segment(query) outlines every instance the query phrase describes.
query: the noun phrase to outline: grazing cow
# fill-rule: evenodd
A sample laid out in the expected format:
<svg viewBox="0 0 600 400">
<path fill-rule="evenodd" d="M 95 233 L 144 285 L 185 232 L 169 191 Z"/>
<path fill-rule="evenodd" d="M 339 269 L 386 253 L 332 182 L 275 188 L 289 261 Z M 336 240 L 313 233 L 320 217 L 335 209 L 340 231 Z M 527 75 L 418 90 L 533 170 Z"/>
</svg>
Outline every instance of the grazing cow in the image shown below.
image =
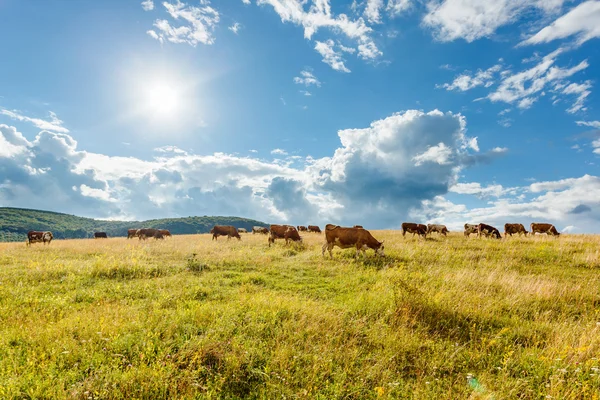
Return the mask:
<svg viewBox="0 0 600 400">
<path fill-rule="evenodd" d="M 427 230 L 427 225 L 412 223 L 405 222 L 401 224 L 402 230 L 402 234 L 404 238 L 407 231 L 408 233 L 417 234 L 418 236 L 422 236 L 421 235 L 425 238 L 426 238 Z"/>
<path fill-rule="evenodd" d="M 284 239 L 287 245 L 290 241 L 301 242 L 302 240 L 296 228 L 292 226 L 288 225 L 270 225 L 270 235 L 268 239 L 269 248 L 273 242 L 274 245 L 276 239 Z"/>
<path fill-rule="evenodd" d="M 238 240 L 242 240 L 239 234 L 237 229 L 233 226 L 224 226 L 216 225 L 211 229 L 210 234 L 211 232 L 213 234 L 212 238 L 213 240 L 217 240 L 218 236 L 227 236 L 228 240 L 232 239 L 230 238 L 235 236 Z"/>
<path fill-rule="evenodd" d="M 164 240 L 164 236 L 161 230 L 156 230 L 156 231 L 153 236 L 155 240 Z"/>
<path fill-rule="evenodd" d="M 169 230 L 163 229 L 159 230 L 159 232 L 165 237 L 172 237 L 172 235 Z"/>
<path fill-rule="evenodd" d="M 547 223 L 531 223 L 530 228 L 531 226 L 531 236 L 535 235 L 535 233 L 545 233 L 549 236 L 550 235 L 559 236 L 560 234 L 557 230 L 554 225 Z"/>
<path fill-rule="evenodd" d="M 504 226 L 504 230 L 505 236 L 516 234 L 517 233 L 520 237 L 523 233 L 526 237 L 528 233 L 523 225 L 524 224 L 516 223 L 506 223 Z"/>
<path fill-rule="evenodd" d="M 356 249 L 356 253 L 355 257 L 358 257 L 361 251 L 364 258 L 365 254 L 365 251 L 370 248 L 374 250 L 376 255 L 384 256 L 384 245 L 373 237 L 369 231 L 362 228 L 346 228 L 329 224 L 327 224 L 325 231 L 326 241 L 322 248 L 322 255 L 324 256 L 327 249 L 332 259 L 332 250 L 335 245 L 343 249 L 355 247 Z"/>
<path fill-rule="evenodd" d="M 469 237 L 471 233 L 477 234 L 478 232 L 478 225 L 465 223 L 464 228 L 464 235 L 465 237 Z"/>
<path fill-rule="evenodd" d="M 491 236 L 495 238 L 500 239 L 502 238 L 498 229 L 492 226 L 486 224 L 480 223 L 477 228 L 478 236 L 480 238 L 482 233 L 483 234 L 487 237 Z"/>
<path fill-rule="evenodd" d="M 307 231 L 307 227 L 303 226 L 297 226 L 297 230 L 300 232 L 305 232 Z"/>
<path fill-rule="evenodd" d="M 150 228 L 141 228 L 143 229 L 138 229 L 136 232 L 136 236 L 137 236 L 139 240 L 145 240 L 148 238 L 154 237 L 157 232 L 160 232 L 156 229 Z"/>
<path fill-rule="evenodd" d="M 133 238 L 137 236 L 137 231 L 138 233 L 139 229 L 130 229 L 126 232 L 128 232 L 127 237 L 129 239 Z"/>
<path fill-rule="evenodd" d="M 362 225 L 354 225 L 353 228 L 357 228 L 364 229 Z"/>
<path fill-rule="evenodd" d="M 28 239 L 27 244 L 29 247 L 31 244 L 43 242 L 45 244 L 50 244 L 53 238 L 53 234 L 51 232 L 47 231 L 29 231 L 27 234 Z"/>
<path fill-rule="evenodd" d="M 262 234 L 267 234 L 269 233 L 269 229 L 265 227 L 255 226 L 253 226 L 252 230 L 253 234 L 257 233 Z"/>
<path fill-rule="evenodd" d="M 107 238 L 107 236 L 106 232 L 95 232 L 94 234 L 94 238 Z"/>
<path fill-rule="evenodd" d="M 428 224 L 427 227 L 427 234 L 432 234 L 430 233 L 436 232 L 445 236 L 447 236 L 448 230 L 446 226 L 445 225 L 435 224 Z"/>
<path fill-rule="evenodd" d="M 308 225 L 308 232 L 321 233 L 322 233 L 321 229 L 317 226 L 313 225 Z"/>
<path fill-rule="evenodd" d="M 238 233 L 248 233 L 247 229 L 243 228 L 238 228 L 237 231 L 238 229 Z"/>
</svg>

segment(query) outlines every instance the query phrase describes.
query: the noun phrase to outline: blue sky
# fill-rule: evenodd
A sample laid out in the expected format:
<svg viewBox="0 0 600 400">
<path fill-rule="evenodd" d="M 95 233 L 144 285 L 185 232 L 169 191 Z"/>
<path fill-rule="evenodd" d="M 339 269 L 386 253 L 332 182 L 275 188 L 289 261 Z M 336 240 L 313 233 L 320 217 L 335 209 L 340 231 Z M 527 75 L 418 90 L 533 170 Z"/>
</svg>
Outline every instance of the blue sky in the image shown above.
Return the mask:
<svg viewBox="0 0 600 400">
<path fill-rule="evenodd" d="M 99 218 L 136 219 L 198 215 L 239 215 L 271 222 L 299 224 L 352 223 L 374 228 L 396 228 L 404 221 L 445 223 L 457 230 L 465 223 L 550 222 L 566 232 L 600 232 L 600 184 L 598 165 L 600 150 L 600 102 L 595 90 L 600 69 L 600 1 L 532 0 L 267 0 L 121 1 L 88 2 L 0 0 L 0 132 L 0 206 L 40 208 Z"/>
</svg>

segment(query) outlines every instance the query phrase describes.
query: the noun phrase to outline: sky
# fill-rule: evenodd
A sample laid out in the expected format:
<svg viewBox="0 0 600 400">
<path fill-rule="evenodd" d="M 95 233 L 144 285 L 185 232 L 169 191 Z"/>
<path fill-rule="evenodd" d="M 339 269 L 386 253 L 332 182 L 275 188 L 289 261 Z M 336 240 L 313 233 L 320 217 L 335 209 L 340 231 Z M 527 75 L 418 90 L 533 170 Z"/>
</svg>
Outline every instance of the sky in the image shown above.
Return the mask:
<svg viewBox="0 0 600 400">
<path fill-rule="evenodd" d="M 600 1 L 540 0 L 143 0 L 66 1 L 0 0 L 0 206 L 42 209 L 102 219 L 124 220 L 211 215 L 240 216 L 271 223 L 361 225 L 373 229 L 397 229 L 402 222 L 441 223 L 460 231 L 464 223 L 486 223 L 501 227 L 506 223 L 551 222 L 563 233 L 600 233 L 600 99 L 596 90 L 600 73 Z"/>
</svg>

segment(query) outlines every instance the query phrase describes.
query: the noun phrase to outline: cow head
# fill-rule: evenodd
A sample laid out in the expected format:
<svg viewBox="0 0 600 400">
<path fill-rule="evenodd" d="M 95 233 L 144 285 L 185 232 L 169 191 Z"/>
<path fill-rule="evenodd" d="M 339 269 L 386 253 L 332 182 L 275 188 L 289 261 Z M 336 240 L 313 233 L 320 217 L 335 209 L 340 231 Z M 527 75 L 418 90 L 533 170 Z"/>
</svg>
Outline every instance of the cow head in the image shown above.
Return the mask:
<svg viewBox="0 0 600 400">
<path fill-rule="evenodd" d="M 384 250 L 384 241 L 380 242 L 379 242 L 377 247 L 375 250 L 375 252 L 378 256 L 385 257 Z"/>
</svg>

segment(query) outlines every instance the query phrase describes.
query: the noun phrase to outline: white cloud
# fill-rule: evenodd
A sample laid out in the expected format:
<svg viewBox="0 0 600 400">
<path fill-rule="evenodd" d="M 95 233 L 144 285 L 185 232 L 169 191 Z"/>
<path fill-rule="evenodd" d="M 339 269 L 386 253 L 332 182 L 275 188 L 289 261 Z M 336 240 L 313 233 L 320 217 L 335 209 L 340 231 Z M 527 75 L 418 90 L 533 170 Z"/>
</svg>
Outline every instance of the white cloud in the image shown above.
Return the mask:
<svg viewBox="0 0 600 400">
<path fill-rule="evenodd" d="M 233 32 L 233 33 L 237 35 L 239 31 L 242 27 L 241 23 L 235 22 L 233 25 L 228 27 L 229 30 Z"/>
<path fill-rule="evenodd" d="M 62 133 L 67 133 L 70 131 L 63 126 L 63 121 L 60 120 L 54 112 L 49 112 L 50 121 L 45 120 L 37 118 L 33 118 L 25 116 L 15 110 L 11 111 L 6 109 L 0 108 L 0 115 L 4 115 L 9 117 L 14 120 L 29 123 L 40 129 L 52 131 Z"/>
<path fill-rule="evenodd" d="M 330 39 L 325 42 L 315 41 L 315 49 L 320 53 L 323 58 L 323 62 L 331 66 L 331 68 L 337 71 L 349 73 L 351 71 L 345 66 L 343 56 L 342 58 L 341 52 L 335 51 L 334 48 L 335 44 L 333 40 Z"/>
<path fill-rule="evenodd" d="M 248 5 L 252 3 L 251 2 L 250 0 L 242 0 L 243 3 Z"/>
<path fill-rule="evenodd" d="M 276 155 L 281 155 L 285 156 L 289 154 L 284 150 L 279 148 L 278 148 L 271 150 L 271 154 Z"/>
<path fill-rule="evenodd" d="M 480 86 L 488 87 L 494 84 L 494 74 L 498 73 L 503 68 L 499 63 L 485 70 L 478 70 L 474 75 L 470 75 L 469 72 L 465 72 L 457 76 L 451 84 L 447 83 L 439 86 L 449 91 L 453 90 L 466 91 L 474 88 Z"/>
<path fill-rule="evenodd" d="M 427 162 L 431 162 L 436 163 L 441 165 L 445 165 L 450 164 L 453 150 L 447 146 L 443 143 L 440 143 L 434 146 L 431 146 L 424 152 L 413 157 L 412 160 L 415 161 L 415 166 L 419 166 Z"/>
<path fill-rule="evenodd" d="M 375 24 L 381 23 L 381 17 L 380 12 L 384 5 L 384 0 L 367 0 L 367 4 L 364 13 L 364 15 L 369 22 Z"/>
<path fill-rule="evenodd" d="M 557 19 L 551 24 L 547 26 L 520 44 L 525 45 L 530 45 L 542 43 L 547 43 L 559 39 L 575 36 L 575 41 L 578 46 L 589 40 L 600 37 L 600 1 L 593 0 L 591 1 L 586 1 L 578 5 L 562 16 Z"/>
<path fill-rule="evenodd" d="M 304 38 L 311 40 L 319 30 L 326 30 L 331 34 L 343 34 L 348 39 L 356 42 L 358 50 L 357 54 L 360 58 L 371 61 L 383 53 L 378 49 L 371 36 L 372 30 L 365 22 L 363 18 L 351 19 L 345 14 L 336 15 L 332 12 L 329 0 L 315 0 L 306 11 L 305 7 L 309 3 L 304 0 L 257 0 L 258 5 L 271 5 L 283 22 L 289 22 L 301 26 L 304 30 Z M 337 52 L 333 49 L 332 39 L 328 38 L 326 40 L 316 41 L 315 49 L 324 56 L 324 61 L 339 71 L 348 72 L 342 61 L 336 59 Z"/>
<path fill-rule="evenodd" d="M 190 6 L 178 0 L 174 3 L 170 3 L 166 1 L 162 3 L 171 18 L 176 21 L 182 21 L 183 25 L 173 27 L 172 23 L 165 19 L 158 19 L 154 22 L 154 26 L 157 30 L 152 30 L 146 31 L 150 36 L 162 43 L 166 41 L 174 43 L 186 43 L 194 47 L 199 43 L 209 45 L 213 44 L 215 40 L 213 34 L 216 26 L 220 20 L 219 13 L 211 6 L 209 0 L 202 0 L 199 6 Z"/>
<path fill-rule="evenodd" d="M 585 99 L 591 94 L 590 90 L 592 86 L 591 81 L 586 81 L 582 84 L 572 83 L 568 85 L 562 89 L 562 94 L 572 95 L 576 95 L 576 100 L 574 104 L 566 111 L 573 114 L 579 111 L 586 111 L 587 109 L 584 105 Z"/>
<path fill-rule="evenodd" d="M 490 185 L 483 187 L 480 183 L 476 182 L 472 182 L 468 183 L 457 183 L 448 189 L 450 192 L 460 194 L 474 195 L 480 198 L 490 197 L 500 197 L 508 193 L 516 194 L 516 190 L 512 188 L 506 189 L 501 185 L 498 184 Z"/>
<path fill-rule="evenodd" d="M 154 9 L 154 4 L 153 0 L 143 0 L 141 4 L 142 8 L 146 11 L 150 11 Z"/>
<path fill-rule="evenodd" d="M 439 41 L 446 42 L 461 39 L 471 42 L 484 37 L 490 37 L 500 27 L 514 23 L 528 11 L 544 16 L 552 15 L 560 10 L 564 0 L 444 0 L 429 0 L 427 4 L 428 12 L 423 19 L 423 25 L 433 30 L 434 37 Z"/>
<path fill-rule="evenodd" d="M 598 129 L 600 129 L 600 121 L 576 121 L 576 124 L 580 126 L 586 126 Z"/>
<path fill-rule="evenodd" d="M 299 91 L 301 93 L 305 96 L 312 96 L 312 95 L 309 91 L 303 90 Z"/>
<path fill-rule="evenodd" d="M 300 76 L 298 77 L 294 77 L 293 79 L 294 83 L 304 85 L 308 87 L 312 85 L 319 87 L 321 86 L 321 82 L 318 79 L 312 72 L 312 71 L 308 69 L 305 69 L 300 72 Z"/>
<path fill-rule="evenodd" d="M 412 5 L 411 0 L 389 0 L 387 5 L 386 10 L 391 17 L 395 17 L 410 9 Z"/>
</svg>

